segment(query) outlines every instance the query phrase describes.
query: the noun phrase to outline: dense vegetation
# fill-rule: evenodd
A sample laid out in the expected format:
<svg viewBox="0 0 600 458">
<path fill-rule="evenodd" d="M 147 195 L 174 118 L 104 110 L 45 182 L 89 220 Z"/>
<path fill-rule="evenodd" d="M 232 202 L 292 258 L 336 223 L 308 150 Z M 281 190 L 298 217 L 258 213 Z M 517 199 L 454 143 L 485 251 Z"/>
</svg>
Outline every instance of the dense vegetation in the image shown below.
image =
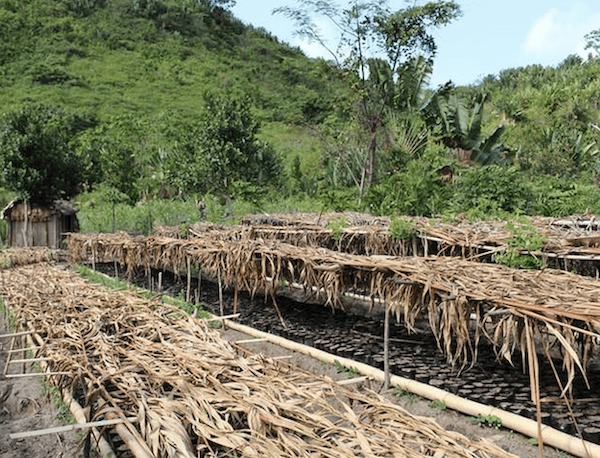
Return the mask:
<svg viewBox="0 0 600 458">
<path fill-rule="evenodd" d="M 366 19 L 356 30 L 361 50 L 329 61 L 310 59 L 265 31 L 243 24 L 227 10 L 229 2 L 194 0 L 0 0 L 0 154 L 2 161 L 3 203 L 16 194 L 38 200 L 57 197 L 77 197 L 84 230 L 149 230 L 154 224 L 178 224 L 198 220 L 197 201 L 204 201 L 204 217 L 218 222 L 246 211 L 365 210 L 379 214 L 454 215 L 463 212 L 470 218 L 502 217 L 508 214 L 553 215 L 600 211 L 600 59 L 569 56 L 557 67 L 532 66 L 502 71 L 468 87 L 427 87 L 436 49 L 427 30 L 453 20 L 460 12 L 454 2 L 436 2 L 397 11 L 375 8 L 376 1 L 363 10 L 329 10 L 341 17 Z M 40 154 L 52 163 L 60 182 L 45 179 L 50 168 L 36 157 Z M 365 51 L 370 38 L 379 54 Z"/>
</svg>

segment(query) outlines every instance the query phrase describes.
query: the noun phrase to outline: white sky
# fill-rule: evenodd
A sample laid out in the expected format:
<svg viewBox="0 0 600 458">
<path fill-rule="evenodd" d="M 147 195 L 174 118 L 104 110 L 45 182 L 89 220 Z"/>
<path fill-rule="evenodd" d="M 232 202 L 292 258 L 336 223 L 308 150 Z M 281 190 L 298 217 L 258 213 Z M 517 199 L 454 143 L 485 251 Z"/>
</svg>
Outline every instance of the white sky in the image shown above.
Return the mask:
<svg viewBox="0 0 600 458">
<path fill-rule="evenodd" d="M 578 0 L 574 1 L 558 0 L 456 0 L 464 14 L 446 27 L 432 31 L 438 47 L 431 83 L 433 88 L 450 80 L 459 85 L 473 84 L 489 74 L 498 74 L 501 70 L 535 64 L 554 67 L 571 54 L 579 54 L 585 58 L 589 52 L 584 50 L 584 34 L 600 28 L 600 0 Z M 275 7 L 296 5 L 294 0 L 238 0 L 233 10 L 234 15 L 246 23 L 259 27 L 263 27 L 283 41 L 295 46 L 299 46 L 310 56 L 331 57 L 315 43 L 308 44 L 293 35 L 294 24 L 282 15 L 271 15 Z M 405 8 L 409 3 L 402 0 L 389 0 L 388 4 L 391 9 Z M 328 29 L 328 23 L 320 22 L 324 32 Z M 347 5 L 346 0 L 339 0 L 338 4 Z"/>
</svg>

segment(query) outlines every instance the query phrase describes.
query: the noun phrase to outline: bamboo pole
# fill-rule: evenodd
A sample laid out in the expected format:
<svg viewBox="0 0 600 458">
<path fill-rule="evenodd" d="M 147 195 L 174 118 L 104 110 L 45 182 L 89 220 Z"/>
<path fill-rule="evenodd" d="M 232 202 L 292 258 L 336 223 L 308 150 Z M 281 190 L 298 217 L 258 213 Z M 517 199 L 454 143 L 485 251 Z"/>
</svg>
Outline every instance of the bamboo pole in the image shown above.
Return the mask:
<svg viewBox="0 0 600 458">
<path fill-rule="evenodd" d="M 394 375 L 390 377 L 391 384 L 402 388 L 410 392 L 431 400 L 439 400 L 445 403 L 449 408 L 470 416 L 495 416 L 501 419 L 502 426 L 530 437 L 538 437 L 538 426 L 537 422 L 503 410 L 466 399 L 432 386 L 413 380 Z M 229 328 L 254 336 L 264 338 L 271 342 L 284 348 L 302 353 L 333 365 L 336 360 L 342 365 L 348 367 L 355 367 L 360 373 L 380 382 L 384 381 L 384 372 L 363 363 L 328 353 L 324 351 L 298 343 L 290 341 L 284 338 L 254 329 L 244 325 L 229 321 L 227 323 Z M 566 452 L 574 456 L 585 458 L 600 457 L 600 445 L 592 443 L 570 435 L 546 425 L 542 425 L 540 434 L 545 444 Z"/>
<path fill-rule="evenodd" d="M 384 331 L 384 381 L 383 390 L 386 391 L 389 389 L 390 381 L 390 374 L 389 351 L 389 331 L 390 321 L 389 317 L 390 313 L 389 306 L 386 305 L 385 308 Z"/>
<path fill-rule="evenodd" d="M 8 334 L 0 335 L 0 338 L 17 337 L 31 334 L 32 333 L 36 331 L 21 331 L 19 332 L 10 333 Z"/>
<path fill-rule="evenodd" d="M 78 423 L 87 423 L 88 419 L 82 407 L 72 396 L 68 389 L 64 388 L 61 391 L 62 399 L 69 407 L 70 412 L 72 413 Z M 116 456 L 111 446 L 105 438 L 100 434 L 96 428 L 91 428 L 91 433 L 97 445 L 100 452 L 101 456 Z M 41 348 L 45 344 L 38 334 L 31 334 L 27 336 L 30 346 L 34 345 L 34 337 Z M 44 370 L 48 368 L 47 363 L 42 361 L 40 365 Z"/>
<path fill-rule="evenodd" d="M 187 263 L 187 277 L 186 298 L 186 302 L 189 303 L 191 302 L 191 261 L 189 257 L 189 255 L 186 259 Z"/>
<path fill-rule="evenodd" d="M 75 424 L 37 430 L 26 431 L 17 433 L 12 433 L 8 436 L 12 439 L 26 438 L 49 434 L 73 431 L 77 429 L 83 429 L 101 426 L 109 426 L 124 422 L 120 419 L 115 420 L 105 420 L 83 423 L 79 423 Z M 135 417 L 130 417 L 128 421 L 135 421 Z"/>
</svg>

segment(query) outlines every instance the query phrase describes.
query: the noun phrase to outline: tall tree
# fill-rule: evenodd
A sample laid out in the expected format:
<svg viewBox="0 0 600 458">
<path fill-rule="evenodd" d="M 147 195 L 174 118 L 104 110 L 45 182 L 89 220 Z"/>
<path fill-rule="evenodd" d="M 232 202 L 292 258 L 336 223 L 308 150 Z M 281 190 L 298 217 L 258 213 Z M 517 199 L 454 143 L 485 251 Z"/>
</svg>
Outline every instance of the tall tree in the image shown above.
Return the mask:
<svg viewBox="0 0 600 458">
<path fill-rule="evenodd" d="M 585 49 L 590 49 L 594 51 L 596 57 L 600 57 L 600 29 L 589 32 L 589 33 L 585 35 L 586 43 Z"/>
<path fill-rule="evenodd" d="M 362 174 L 368 186 L 375 181 L 377 167 L 378 137 L 386 123 L 386 111 L 393 103 L 394 87 L 403 64 L 419 56 L 430 62 L 436 53 L 436 45 L 430 30 L 447 24 L 460 15 L 460 7 L 453 1 L 437 1 L 392 11 L 385 0 L 375 0 L 367 2 L 352 1 L 348 7 L 343 8 L 331 1 L 317 0 L 298 0 L 299 7 L 281 7 L 274 10 L 274 14 L 281 14 L 295 21 L 297 34 L 322 45 L 332 56 L 335 62 L 352 76 L 350 81 L 358 96 L 357 120 L 368 139 L 367 154 L 363 163 Z M 321 16 L 328 20 L 339 33 L 340 38 L 336 48 L 330 46 L 313 20 L 313 16 Z M 364 193 L 365 187 L 361 186 L 360 193 Z"/>
<path fill-rule="evenodd" d="M 234 194 L 234 190 L 253 185 L 263 185 L 275 183 L 279 179 L 282 168 L 278 157 L 272 147 L 258 139 L 257 135 L 260 124 L 251 113 L 249 98 L 240 98 L 209 93 L 205 95 L 205 111 L 197 125 L 193 127 L 189 135 L 170 156 L 167 161 L 167 177 L 185 193 L 203 192 L 222 193 L 228 195 Z"/>
<path fill-rule="evenodd" d="M 43 105 L 27 105 L 21 108 L 5 113 L 0 120 L 0 161 L 3 165 L 0 169 L 0 183 L 5 187 L 15 192 L 23 199 L 38 202 L 48 202 L 58 198 L 68 198 L 74 196 L 85 179 L 84 165 L 80 157 L 76 154 L 73 139 L 84 130 L 95 125 L 96 120 L 88 116 L 75 114 L 58 107 Z"/>
</svg>

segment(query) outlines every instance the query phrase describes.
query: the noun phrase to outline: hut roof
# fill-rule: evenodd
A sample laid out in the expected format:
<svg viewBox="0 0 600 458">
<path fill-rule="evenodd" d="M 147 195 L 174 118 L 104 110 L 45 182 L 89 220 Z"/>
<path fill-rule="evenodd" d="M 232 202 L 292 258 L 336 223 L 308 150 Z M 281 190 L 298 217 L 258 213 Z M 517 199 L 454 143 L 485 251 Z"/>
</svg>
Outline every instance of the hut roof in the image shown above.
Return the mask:
<svg viewBox="0 0 600 458">
<path fill-rule="evenodd" d="M 47 211 L 53 214 L 65 216 L 72 216 L 80 210 L 71 202 L 63 199 L 58 199 L 47 204 L 43 204 L 32 202 L 31 204 L 32 208 L 43 208 Z M 0 215 L 1 219 L 11 219 L 11 214 L 18 205 L 23 202 L 23 198 L 15 198 L 3 209 Z"/>
</svg>

